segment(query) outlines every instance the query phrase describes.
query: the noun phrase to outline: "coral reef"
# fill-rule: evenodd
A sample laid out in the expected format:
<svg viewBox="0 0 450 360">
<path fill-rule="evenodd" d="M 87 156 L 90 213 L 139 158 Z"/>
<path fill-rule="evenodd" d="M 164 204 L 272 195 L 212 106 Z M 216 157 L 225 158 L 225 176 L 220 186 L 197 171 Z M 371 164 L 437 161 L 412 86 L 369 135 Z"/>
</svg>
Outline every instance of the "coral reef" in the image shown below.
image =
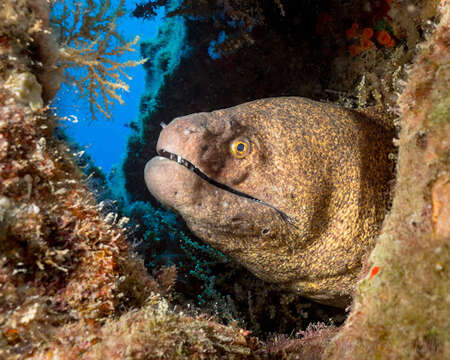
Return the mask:
<svg viewBox="0 0 450 360">
<path fill-rule="evenodd" d="M 121 75 L 130 80 L 124 69 L 128 67 L 133 67 L 143 64 L 146 60 L 120 62 L 115 59 L 129 51 L 136 51 L 131 47 L 139 41 L 138 35 L 131 42 L 125 42 L 116 30 L 116 22 L 118 18 L 124 15 L 124 0 L 113 6 L 111 0 L 101 1 L 87 0 L 85 4 L 79 3 L 69 5 L 64 1 L 55 4 L 52 14 L 51 21 L 53 32 L 57 36 L 59 47 L 57 62 L 57 66 L 64 72 L 66 80 L 76 85 L 81 95 L 88 98 L 92 118 L 95 119 L 96 110 L 103 114 L 107 119 L 111 118 L 110 107 L 114 99 L 123 105 L 123 101 L 118 91 L 129 91 L 129 86 L 120 79 Z M 67 71 L 70 68 L 77 68 L 74 72 Z M 55 9 L 58 5 L 62 8 Z"/>
<path fill-rule="evenodd" d="M 396 186 L 392 210 L 385 220 L 381 234 L 366 266 L 366 272 L 371 274 L 361 278 L 352 311 L 346 323 L 327 351 L 327 358 L 334 359 L 373 358 L 400 359 L 444 359 L 450 356 L 450 341 L 449 322 L 450 312 L 448 291 L 450 287 L 448 274 L 450 262 L 449 242 L 450 236 L 448 225 L 450 221 L 449 214 L 443 209 L 449 207 L 450 103 L 449 72 L 450 54 L 450 6 L 442 6 L 442 17 L 432 36 L 420 47 L 420 52 L 408 74 L 408 82 L 399 99 L 401 130 L 398 141 L 399 151 Z"/>
<path fill-rule="evenodd" d="M 405 2 L 384 0 L 382 1 L 370 1 L 367 7 L 356 11 L 353 7 L 353 22 L 346 30 L 345 35 L 348 53 L 341 47 L 333 60 L 333 67 L 336 71 L 329 86 L 336 91 L 347 91 L 357 84 L 356 90 L 353 94 L 357 99 L 356 103 L 358 107 L 363 107 L 374 103 L 389 108 L 395 107 L 402 80 L 405 76 L 406 65 L 410 63 L 416 51 L 416 46 L 421 40 L 423 32 L 430 32 L 429 20 L 436 16 L 437 1 L 411 1 Z"/>
<path fill-rule="evenodd" d="M 175 313 L 171 311 L 166 300 L 156 295 L 151 295 L 145 305 L 137 311 L 130 311 L 116 320 L 111 318 L 102 328 L 81 328 L 77 326 L 65 329 L 60 335 L 60 342 L 54 345 L 51 349 L 41 353 L 35 358 L 42 359 L 49 357 L 59 358 L 63 355 L 65 359 L 77 359 L 81 357 L 87 359 L 121 359 L 125 358 L 138 359 L 228 359 L 256 358 L 251 354 L 261 349 L 261 343 L 256 339 L 250 336 L 248 331 L 235 327 L 227 327 L 212 321 L 206 317 L 193 318 L 182 313 Z"/>
<path fill-rule="evenodd" d="M 320 359 L 324 351 L 336 334 L 338 329 L 333 326 L 327 326 L 321 322 L 309 325 L 306 330 L 298 332 L 292 337 L 279 336 L 268 342 L 267 349 L 269 354 L 276 358 L 289 359 L 315 360 Z"/>
<path fill-rule="evenodd" d="M 123 229 L 115 224 L 108 224 L 99 210 L 94 198 L 85 185 L 65 145 L 54 140 L 51 131 L 51 119 L 32 112 L 28 106 L 15 103 L 9 92 L 1 90 L 0 128 L 2 144 L 0 165 L 1 219 L 0 229 L 1 269 L 2 274 L 0 324 L 3 335 L 0 340 L 0 352 L 5 356 L 31 354 L 37 348 L 54 337 L 59 326 L 79 321 L 99 321 L 130 306 L 140 305 L 152 289 L 156 291 L 141 261 L 130 253 Z"/>
<path fill-rule="evenodd" d="M 234 51 L 243 46 L 250 44 L 254 42 L 249 30 L 257 26 L 265 24 L 265 8 L 269 8 L 276 11 L 278 16 L 286 16 L 286 10 L 281 0 L 271 0 L 267 2 L 260 0 L 241 0 L 209 1 L 180 0 L 175 8 L 170 8 L 168 12 L 168 17 L 179 15 L 186 17 L 201 19 L 206 19 L 214 21 L 217 29 L 232 34 L 226 40 L 215 46 L 222 53 L 229 53 Z M 166 6 L 171 3 L 171 0 L 160 0 L 154 1 L 150 0 L 137 3 L 133 12 L 133 16 L 146 19 L 156 15 L 156 8 Z M 305 3 L 309 4 L 309 0 L 301 0 Z"/>
<path fill-rule="evenodd" d="M 88 179 L 77 166 L 68 145 L 54 136 L 55 121 L 45 107 L 57 90 L 63 74 L 57 66 L 59 46 L 50 30 L 48 1 L 5 0 L 0 6 L 0 358 L 151 358 L 216 359 L 269 358 L 284 359 L 307 358 L 352 359 L 356 358 L 429 359 L 449 358 L 448 297 L 449 237 L 449 86 L 450 6 L 447 1 L 440 1 L 440 19 L 437 12 L 438 1 L 392 1 L 392 5 L 417 6 L 418 12 L 408 20 L 401 14 L 391 13 L 392 22 L 413 21 L 399 27 L 407 29 L 404 65 L 409 62 L 424 33 L 430 35 L 418 48 L 419 54 L 410 68 L 404 90 L 397 101 L 395 86 L 386 91 L 386 99 L 399 108 L 401 131 L 397 143 L 399 147 L 397 177 L 392 208 L 386 219 L 375 248 L 366 263 L 349 317 L 341 328 L 316 323 L 290 337 L 276 335 L 266 342 L 253 336 L 271 327 L 263 322 L 268 318 L 284 324 L 292 314 L 299 316 L 292 321 L 297 329 L 317 320 L 327 321 L 328 313 L 287 294 L 281 296 L 261 282 L 256 284 L 239 269 L 230 270 L 226 261 L 208 260 L 213 255 L 186 236 L 180 251 L 201 265 L 195 275 L 207 284 L 216 275 L 216 283 L 203 293 L 205 304 L 228 294 L 235 309 L 226 325 L 218 323 L 224 318 L 201 315 L 199 309 L 185 306 L 189 301 L 177 297 L 177 286 L 184 280 L 179 276 L 191 267 L 164 267 L 157 250 L 144 243 L 147 259 L 154 271 L 151 277 L 141 259 L 135 255 L 130 240 L 142 240 L 139 228 L 133 236 L 125 226 L 126 220 L 112 213 L 106 214 L 89 189 Z M 310 77 L 305 75 L 312 63 L 301 59 L 301 54 L 331 54 L 325 50 L 334 40 L 321 42 L 321 49 L 313 50 L 318 37 L 300 42 L 281 41 L 282 34 L 274 30 L 265 33 L 256 26 L 252 34 L 259 49 L 241 48 L 243 58 L 238 53 L 213 61 L 198 55 L 207 53 L 209 41 L 193 48 L 193 58 L 181 60 L 179 69 L 188 70 L 183 77 L 168 77 L 157 99 L 180 107 L 161 108 L 144 118 L 143 138 L 151 144 L 150 129 L 160 122 L 185 113 L 227 106 L 257 96 L 292 94 L 322 97 L 330 88 L 314 77 L 335 74 L 330 67 L 315 69 Z M 373 70 L 381 80 L 385 73 L 393 73 L 399 65 L 391 61 L 402 46 L 400 37 L 392 48 L 376 44 L 352 57 L 346 33 L 356 18 L 343 21 L 339 36 L 348 64 L 355 64 L 354 71 L 366 71 L 357 66 L 371 50 L 383 55 Z M 156 243 L 160 228 L 178 242 L 187 234 L 166 222 L 154 220 L 155 229 L 144 237 Z M 196 24 L 188 22 L 188 40 L 192 44 L 209 28 L 206 23 Z M 273 48 L 282 53 L 272 60 L 285 61 L 286 69 L 270 69 L 264 51 Z M 138 156 L 146 152 L 144 139 L 136 136 L 129 146 Z M 374 42 L 377 29 L 370 37 L 369 23 L 361 21 L 359 36 Z M 136 206 L 131 211 L 148 221 L 147 205 Z M 374 83 L 364 83 L 355 75 L 362 91 L 372 93 Z M 336 91 L 343 102 L 357 105 L 359 100 Z M 285 29 L 269 14 L 265 13 L 264 23 Z M 334 27 L 330 18 L 323 15 L 323 31 Z M 221 68 L 220 81 L 210 86 L 211 78 Z M 348 94 L 355 82 L 349 81 L 341 90 Z M 270 85 L 256 86 L 266 74 Z M 282 84 L 288 75 L 296 80 Z M 440 20 L 436 28 L 428 19 Z M 209 40 L 217 39 L 217 33 L 211 32 Z M 282 2 L 287 18 L 289 8 Z M 402 79 L 403 70 L 394 75 Z M 396 34 L 385 28 L 391 38 Z M 299 51 L 294 45 L 306 45 Z M 242 323 L 234 321 L 237 313 Z M 283 75 L 277 82 L 274 74 Z M 246 306 L 252 310 L 242 314 Z"/>
<path fill-rule="evenodd" d="M 248 61 L 242 60 L 242 54 L 266 47 L 260 56 L 271 54 L 270 60 L 251 59 L 250 64 L 257 65 L 253 72 L 257 74 L 260 66 L 265 75 L 270 72 L 268 64 L 280 70 L 276 57 L 288 70 L 296 72 L 298 77 L 281 75 L 284 86 L 279 90 L 286 90 L 295 79 L 299 84 L 290 87 L 290 94 L 297 95 L 306 87 L 308 96 L 339 100 L 344 106 L 363 107 L 372 104 L 383 104 L 386 108 L 394 107 L 405 73 L 405 66 L 411 61 L 424 32 L 430 32 L 432 20 L 436 15 L 438 0 L 418 1 L 414 0 L 400 1 L 385 0 L 351 1 L 284 1 L 237 0 L 219 2 L 183 0 L 176 9 L 168 12 L 168 17 L 180 15 L 196 22 L 210 23 L 207 36 L 204 31 L 202 41 L 207 43 L 225 58 L 232 58 L 233 66 L 245 66 Z M 167 6 L 168 1 L 144 2 L 136 5 L 135 16 L 147 18 L 154 16 L 158 6 Z M 306 80 L 298 81 L 299 77 L 305 77 L 304 66 L 311 66 L 305 58 L 314 55 L 315 67 L 307 72 L 316 73 L 316 84 L 305 83 L 302 89 L 293 89 Z M 267 92 L 260 89 L 259 97 L 268 96 Z M 244 70 L 240 73 L 252 75 L 252 71 Z M 304 50 L 297 54 L 295 48 Z M 288 49 L 282 48 L 287 41 Z M 330 65 L 325 60 L 331 58 Z M 266 64 L 265 68 L 257 63 Z M 265 79 L 262 83 L 271 83 Z"/>
</svg>

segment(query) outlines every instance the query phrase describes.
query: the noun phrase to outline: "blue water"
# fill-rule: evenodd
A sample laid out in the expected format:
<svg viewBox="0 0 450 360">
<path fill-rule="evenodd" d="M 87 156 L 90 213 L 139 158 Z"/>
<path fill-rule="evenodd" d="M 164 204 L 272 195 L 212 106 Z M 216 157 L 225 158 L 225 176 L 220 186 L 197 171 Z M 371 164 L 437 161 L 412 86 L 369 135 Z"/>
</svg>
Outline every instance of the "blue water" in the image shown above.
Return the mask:
<svg viewBox="0 0 450 360">
<path fill-rule="evenodd" d="M 142 65 L 135 67 L 130 67 L 124 70 L 133 80 L 128 80 L 123 77 L 121 78 L 129 84 L 130 89 L 128 93 L 124 91 L 120 92 L 125 104 L 121 105 L 115 101 L 111 108 L 112 117 L 108 121 L 101 113 L 95 112 L 96 120 L 93 121 L 89 108 L 89 103 L 84 99 L 80 99 L 77 88 L 70 84 L 63 84 L 53 103 L 55 113 L 62 119 L 60 123 L 65 132 L 91 156 L 95 164 L 108 174 L 114 165 L 120 163 L 125 155 L 127 140 L 132 130 L 126 125 L 132 121 L 138 119 L 138 114 L 140 98 L 145 90 L 145 72 Z M 133 40 L 136 35 L 140 36 L 141 41 L 155 37 L 159 28 L 164 22 L 164 9 L 159 9 L 157 16 L 149 20 L 138 19 L 129 15 L 134 8 L 134 2 L 128 2 L 126 6 L 127 14 L 117 21 L 117 30 L 128 41 Z M 139 42 L 134 47 L 137 52 L 129 52 L 120 57 L 121 62 L 140 59 Z M 77 74 L 76 70 L 71 70 L 73 74 Z M 159 88 L 159 83 L 154 85 Z M 113 4 L 119 2 L 115 0 Z"/>
</svg>

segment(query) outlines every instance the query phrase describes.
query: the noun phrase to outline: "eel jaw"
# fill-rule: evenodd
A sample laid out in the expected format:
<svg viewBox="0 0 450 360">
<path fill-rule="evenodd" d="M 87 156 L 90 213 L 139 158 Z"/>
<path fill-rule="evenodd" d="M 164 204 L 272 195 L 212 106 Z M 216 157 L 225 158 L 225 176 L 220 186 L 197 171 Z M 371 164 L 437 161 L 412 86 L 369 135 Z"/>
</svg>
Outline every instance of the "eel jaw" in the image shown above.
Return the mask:
<svg viewBox="0 0 450 360">
<path fill-rule="evenodd" d="M 203 171 L 188 160 L 183 158 L 179 155 L 172 153 L 163 149 L 157 151 L 158 155 L 172 161 L 174 161 L 183 166 L 210 184 L 223 190 L 236 195 L 250 200 L 273 209 L 281 217 L 283 221 L 292 225 L 295 223 L 294 219 L 285 213 L 274 206 L 264 201 L 254 197 L 248 194 L 234 189 L 227 185 L 217 181 L 207 175 Z"/>
</svg>

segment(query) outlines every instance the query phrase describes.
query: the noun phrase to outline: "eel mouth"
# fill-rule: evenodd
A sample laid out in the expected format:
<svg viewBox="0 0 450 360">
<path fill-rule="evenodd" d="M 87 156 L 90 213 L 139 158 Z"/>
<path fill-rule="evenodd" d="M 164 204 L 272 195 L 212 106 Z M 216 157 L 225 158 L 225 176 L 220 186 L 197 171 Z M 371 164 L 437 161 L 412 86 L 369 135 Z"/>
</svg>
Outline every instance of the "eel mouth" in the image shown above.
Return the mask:
<svg viewBox="0 0 450 360">
<path fill-rule="evenodd" d="M 217 181 L 204 173 L 201 169 L 196 166 L 191 162 L 189 160 L 185 159 L 179 155 L 172 153 L 163 149 L 157 151 L 158 155 L 172 161 L 174 161 L 183 166 L 210 184 L 225 191 L 268 207 L 276 211 L 283 221 L 293 224 L 294 220 L 288 215 L 274 206 L 264 201 L 254 197 L 248 194 L 234 189 L 227 185 Z"/>
</svg>

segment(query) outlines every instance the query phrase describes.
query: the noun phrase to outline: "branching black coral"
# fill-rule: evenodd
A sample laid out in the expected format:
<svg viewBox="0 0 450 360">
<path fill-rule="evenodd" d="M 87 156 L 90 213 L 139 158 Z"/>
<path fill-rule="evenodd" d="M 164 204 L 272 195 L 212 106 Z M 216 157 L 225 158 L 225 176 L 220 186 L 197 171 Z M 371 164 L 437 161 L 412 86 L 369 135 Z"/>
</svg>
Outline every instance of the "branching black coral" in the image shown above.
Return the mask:
<svg viewBox="0 0 450 360">
<path fill-rule="evenodd" d="M 227 39 L 220 44 L 216 44 L 216 50 L 222 54 L 228 54 L 247 44 L 255 43 L 251 36 L 252 30 L 258 26 L 265 25 L 266 20 L 265 7 L 271 8 L 276 7 L 279 12 L 280 16 L 285 16 L 285 9 L 281 0 L 273 0 L 267 4 L 262 0 L 180 0 L 178 6 L 173 10 L 168 10 L 167 16 L 171 17 L 177 15 L 192 18 L 212 20 L 217 28 L 226 31 L 229 35 Z M 136 17 L 141 18 L 148 19 L 156 15 L 156 8 L 165 6 L 167 8 L 170 4 L 170 0 L 147 0 L 137 4 L 132 14 Z"/>
<path fill-rule="evenodd" d="M 156 9 L 159 7 L 167 5 L 168 0 L 157 0 L 155 1 L 145 1 L 141 3 L 134 5 L 136 6 L 132 13 L 132 15 L 138 18 L 141 18 L 148 19 L 157 14 Z"/>
<path fill-rule="evenodd" d="M 120 62 L 116 58 L 129 51 L 134 52 L 133 46 L 139 39 L 138 35 L 131 42 L 125 42 L 116 30 L 116 21 L 125 14 L 124 7 L 124 0 L 120 0 L 116 8 L 111 11 L 111 0 L 102 1 L 88 0 L 85 5 L 78 3 L 69 6 L 64 0 L 60 5 L 61 9 L 52 19 L 52 25 L 55 33 L 61 45 L 59 66 L 66 68 L 80 68 L 81 72 L 65 72 L 66 80 L 76 85 L 81 95 L 89 98 L 91 115 L 95 119 L 95 108 L 109 119 L 111 115 L 110 107 L 116 99 L 122 105 L 123 100 L 118 90 L 129 91 L 129 86 L 120 78 L 122 74 L 129 81 L 131 77 L 123 70 L 128 67 L 134 67 L 145 62 L 146 60 Z"/>
</svg>

